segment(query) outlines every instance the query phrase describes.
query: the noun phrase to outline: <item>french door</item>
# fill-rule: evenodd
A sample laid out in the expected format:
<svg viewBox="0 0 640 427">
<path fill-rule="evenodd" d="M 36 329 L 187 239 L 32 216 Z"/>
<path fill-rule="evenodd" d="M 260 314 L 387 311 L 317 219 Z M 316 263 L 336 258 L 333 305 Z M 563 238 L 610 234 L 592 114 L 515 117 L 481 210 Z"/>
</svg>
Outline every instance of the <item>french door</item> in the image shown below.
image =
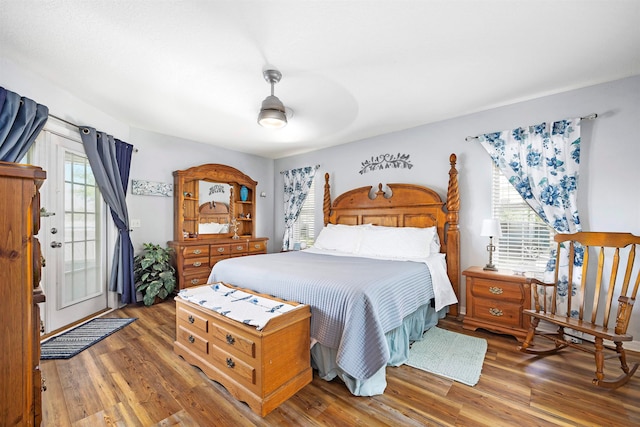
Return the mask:
<svg viewBox="0 0 640 427">
<path fill-rule="evenodd" d="M 108 306 L 107 278 L 106 273 L 106 208 L 96 183 L 77 130 L 58 125 L 48 123 L 34 144 L 32 162 L 47 171 L 47 178 L 41 189 L 41 228 L 39 233 L 45 265 L 43 269 L 42 284 L 46 299 L 42 308 L 46 334 L 56 331 L 105 310 Z"/>
</svg>

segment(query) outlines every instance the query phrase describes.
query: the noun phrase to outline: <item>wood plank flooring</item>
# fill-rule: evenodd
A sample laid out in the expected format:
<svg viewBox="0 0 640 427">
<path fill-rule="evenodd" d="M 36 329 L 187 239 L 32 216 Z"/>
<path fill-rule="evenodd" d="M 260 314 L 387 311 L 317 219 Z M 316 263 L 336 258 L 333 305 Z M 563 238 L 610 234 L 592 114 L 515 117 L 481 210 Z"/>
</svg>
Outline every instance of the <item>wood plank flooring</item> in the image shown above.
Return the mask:
<svg viewBox="0 0 640 427">
<path fill-rule="evenodd" d="M 488 339 L 488 349 L 479 383 L 471 387 L 406 366 L 387 368 L 388 385 L 384 395 L 369 397 L 354 397 L 340 381 L 327 382 L 314 375 L 313 382 L 264 418 L 257 416 L 244 404 L 233 399 L 222 386 L 207 379 L 204 374 L 174 354 L 172 348 L 175 335 L 175 302 L 167 301 L 150 307 L 132 305 L 105 315 L 109 317 L 138 317 L 135 322 L 69 360 L 44 360 L 41 365 L 47 389 L 43 394 L 44 426 L 100 427 L 107 426 L 426 426 L 623 426 L 640 425 L 640 374 L 636 375 L 628 384 L 614 391 L 591 386 L 591 380 L 595 366 L 591 355 L 573 350 L 541 359 L 516 351 L 517 342 L 513 337 L 494 334 L 480 330 L 472 332 L 462 330 L 460 322 L 449 318 L 441 321 L 439 327 Z M 640 354 L 629 353 L 628 362 L 640 361 Z"/>
</svg>

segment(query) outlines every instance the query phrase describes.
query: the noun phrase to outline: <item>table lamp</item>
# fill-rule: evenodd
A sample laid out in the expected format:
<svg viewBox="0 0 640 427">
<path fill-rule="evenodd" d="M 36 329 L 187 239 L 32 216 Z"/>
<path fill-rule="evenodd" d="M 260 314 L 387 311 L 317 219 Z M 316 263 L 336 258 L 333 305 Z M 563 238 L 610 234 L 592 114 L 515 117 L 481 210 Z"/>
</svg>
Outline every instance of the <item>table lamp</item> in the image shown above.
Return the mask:
<svg viewBox="0 0 640 427">
<path fill-rule="evenodd" d="M 490 242 L 486 249 L 489 253 L 489 261 L 487 265 L 483 268 L 484 270 L 497 271 L 497 268 L 493 265 L 492 258 L 493 253 L 496 248 L 493 244 L 493 237 L 500 237 L 502 236 L 500 224 L 497 219 L 484 219 L 482 225 L 481 236 L 490 238 Z"/>
</svg>

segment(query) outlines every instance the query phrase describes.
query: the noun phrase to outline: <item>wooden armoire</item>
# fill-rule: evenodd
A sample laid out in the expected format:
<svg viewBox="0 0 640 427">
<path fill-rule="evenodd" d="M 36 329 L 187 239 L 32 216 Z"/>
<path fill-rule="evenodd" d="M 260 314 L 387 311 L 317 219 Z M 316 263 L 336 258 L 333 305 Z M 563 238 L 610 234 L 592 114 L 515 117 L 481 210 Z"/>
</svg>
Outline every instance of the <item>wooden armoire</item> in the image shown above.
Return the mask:
<svg viewBox="0 0 640 427">
<path fill-rule="evenodd" d="M 46 173 L 39 167 L 0 161 L 0 426 L 40 426 L 42 419 L 41 398 L 42 380 L 39 368 L 40 356 L 40 320 L 38 303 L 45 300 L 39 285 L 42 262 L 39 242 L 35 236 L 39 232 L 40 222 L 39 189 L 46 177 Z"/>
</svg>

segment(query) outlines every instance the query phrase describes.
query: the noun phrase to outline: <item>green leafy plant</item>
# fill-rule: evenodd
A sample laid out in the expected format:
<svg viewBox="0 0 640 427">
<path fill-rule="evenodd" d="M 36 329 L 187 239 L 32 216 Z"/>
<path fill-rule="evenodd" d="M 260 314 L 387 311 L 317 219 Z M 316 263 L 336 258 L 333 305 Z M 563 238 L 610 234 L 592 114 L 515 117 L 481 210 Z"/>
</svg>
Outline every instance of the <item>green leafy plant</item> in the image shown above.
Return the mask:
<svg viewBox="0 0 640 427">
<path fill-rule="evenodd" d="M 149 306 L 153 304 L 157 298 L 163 300 L 167 298 L 174 290 L 176 281 L 175 270 L 171 263 L 171 253 L 173 249 L 150 243 L 143 243 L 144 250 L 134 257 L 134 277 L 136 290 L 143 293 L 143 300 L 145 305 Z"/>
</svg>

